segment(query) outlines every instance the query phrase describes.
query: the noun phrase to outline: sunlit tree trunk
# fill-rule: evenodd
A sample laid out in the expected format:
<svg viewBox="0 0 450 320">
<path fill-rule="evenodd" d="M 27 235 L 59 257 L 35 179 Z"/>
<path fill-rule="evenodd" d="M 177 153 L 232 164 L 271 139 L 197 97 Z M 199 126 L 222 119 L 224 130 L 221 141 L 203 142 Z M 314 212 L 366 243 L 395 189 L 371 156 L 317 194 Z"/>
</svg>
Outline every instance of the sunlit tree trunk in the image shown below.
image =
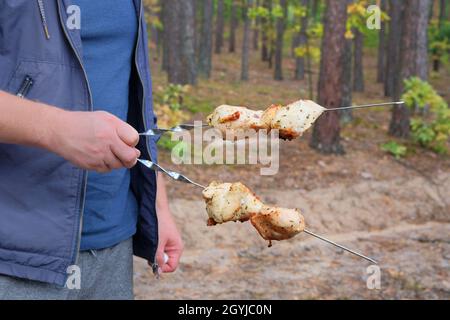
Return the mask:
<svg viewBox="0 0 450 320">
<path fill-rule="evenodd" d="M 318 90 L 318 103 L 328 108 L 339 107 L 342 103 L 343 60 L 345 48 L 345 36 L 347 16 L 347 5 L 346 1 L 327 0 L 324 27 L 324 35 L 322 41 L 322 52 Z M 340 142 L 340 127 L 339 114 L 336 112 L 328 112 L 321 116 L 317 121 L 314 127 L 312 139 L 310 145 L 321 152 L 326 153 L 342 154 L 344 150 Z"/>
</svg>

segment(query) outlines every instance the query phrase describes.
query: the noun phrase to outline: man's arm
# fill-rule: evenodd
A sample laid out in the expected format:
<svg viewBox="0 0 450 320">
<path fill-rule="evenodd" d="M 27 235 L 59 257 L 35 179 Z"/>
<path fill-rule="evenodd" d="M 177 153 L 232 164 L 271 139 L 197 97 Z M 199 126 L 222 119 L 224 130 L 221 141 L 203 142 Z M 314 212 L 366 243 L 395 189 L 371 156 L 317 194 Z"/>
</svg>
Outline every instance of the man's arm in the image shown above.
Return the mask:
<svg viewBox="0 0 450 320">
<path fill-rule="evenodd" d="M 158 218 L 159 240 L 156 258 L 162 272 L 166 273 L 173 272 L 177 269 L 183 250 L 183 243 L 179 232 L 170 211 L 164 178 L 162 174 L 158 172 L 157 181 L 157 188 L 156 209 Z M 169 259 L 166 264 L 164 262 L 164 252 L 168 255 Z"/>
<path fill-rule="evenodd" d="M 125 167 L 129 168 L 135 165 L 140 153 L 135 147 L 139 139 L 139 135 L 134 128 L 109 113 L 103 112 L 72 112 L 20 98 L 10 94 L 0 91 L 0 143 L 19 144 L 43 148 L 59 155 L 81 168 L 89 170 L 95 170 L 101 172 L 107 172 L 113 169 Z"/>
</svg>

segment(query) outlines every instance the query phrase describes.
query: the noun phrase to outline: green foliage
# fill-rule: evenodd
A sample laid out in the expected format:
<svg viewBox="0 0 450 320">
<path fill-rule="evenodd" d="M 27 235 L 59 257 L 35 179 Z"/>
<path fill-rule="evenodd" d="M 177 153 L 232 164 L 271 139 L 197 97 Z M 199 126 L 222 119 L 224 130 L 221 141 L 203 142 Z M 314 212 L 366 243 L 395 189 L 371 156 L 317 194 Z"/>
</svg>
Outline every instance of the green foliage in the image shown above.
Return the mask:
<svg viewBox="0 0 450 320">
<path fill-rule="evenodd" d="M 429 50 L 432 56 L 433 60 L 439 60 L 445 64 L 449 65 L 450 57 L 450 22 L 444 21 L 440 29 L 438 25 L 438 21 L 434 21 L 430 24 L 429 31 Z"/>
<path fill-rule="evenodd" d="M 157 87 L 154 93 L 154 105 L 155 112 L 158 117 L 158 124 L 162 127 L 171 127 L 180 123 L 190 118 L 188 112 L 184 110 L 185 108 L 184 102 L 185 96 L 188 92 L 190 86 L 185 86 L 170 84 L 165 87 Z"/>
<path fill-rule="evenodd" d="M 179 142 L 177 141 L 172 141 L 170 135 L 162 135 L 158 142 L 158 146 L 162 148 L 167 150 L 171 150 L 175 147 L 176 147 Z"/>
<path fill-rule="evenodd" d="M 423 117 L 414 117 L 411 121 L 411 127 L 412 137 L 414 141 L 424 147 L 432 150 L 438 153 L 448 153 L 447 143 L 450 136 L 450 110 L 444 99 L 440 97 L 430 84 L 416 77 L 412 78 L 405 80 L 405 92 L 402 98 L 407 106 L 412 109 L 429 107 L 430 115 Z"/>
<path fill-rule="evenodd" d="M 370 1 L 364 0 L 358 0 L 348 5 L 347 10 L 348 15 L 346 27 L 346 38 L 351 40 L 354 36 L 352 29 L 356 29 L 366 35 L 378 35 L 378 30 L 371 30 L 367 28 L 367 20 L 371 14 L 367 10 L 368 6 L 370 5 Z M 381 11 L 381 21 L 388 21 L 389 17 L 386 12 Z"/>
<path fill-rule="evenodd" d="M 188 86 L 184 86 L 177 84 L 169 84 L 162 93 L 162 94 L 157 95 L 158 102 L 161 104 L 164 104 L 168 106 L 173 110 L 180 110 L 183 104 L 184 95 L 188 92 L 189 88 Z"/>
<path fill-rule="evenodd" d="M 159 14 L 161 10 L 161 7 L 157 0 L 144 0 L 143 2 L 145 10 L 146 16 L 145 14 L 146 21 L 148 26 L 151 26 L 159 30 L 160 30 L 164 29 L 162 23 L 159 18 Z"/>
<path fill-rule="evenodd" d="M 407 154 L 407 147 L 398 143 L 394 141 L 390 141 L 386 143 L 382 145 L 381 144 L 381 149 L 386 152 L 392 155 L 397 159 L 399 159 L 403 157 Z"/>
</svg>

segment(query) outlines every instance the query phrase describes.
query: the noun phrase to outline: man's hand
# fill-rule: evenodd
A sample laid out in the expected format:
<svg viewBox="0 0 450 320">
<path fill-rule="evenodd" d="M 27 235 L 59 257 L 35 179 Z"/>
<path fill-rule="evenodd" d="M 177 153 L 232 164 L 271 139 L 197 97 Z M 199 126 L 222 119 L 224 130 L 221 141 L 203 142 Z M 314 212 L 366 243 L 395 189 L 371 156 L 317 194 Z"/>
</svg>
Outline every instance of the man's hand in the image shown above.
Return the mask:
<svg viewBox="0 0 450 320">
<path fill-rule="evenodd" d="M 163 273 L 168 273 L 173 272 L 177 269 L 183 250 L 183 243 L 179 232 L 173 219 L 169 209 L 164 179 L 162 175 L 159 173 L 157 180 L 158 187 L 157 192 L 156 206 L 158 219 L 159 239 L 158 247 L 156 257 L 157 262 Z M 169 259 L 165 264 L 164 262 L 164 253 L 166 253 Z"/>
<path fill-rule="evenodd" d="M 170 212 L 165 212 L 165 213 L 158 211 L 158 217 L 159 239 L 157 254 L 156 256 L 157 262 L 163 273 L 168 273 L 173 272 L 177 269 L 183 250 L 183 243 L 179 232 L 171 216 Z M 166 253 L 168 257 L 168 261 L 164 264 L 164 253 Z"/>
<path fill-rule="evenodd" d="M 140 151 L 135 148 L 139 140 L 139 136 L 136 130 L 132 127 L 109 113 L 99 111 L 97 112 L 64 112 L 53 128 L 54 131 L 49 140 L 47 148 L 58 154 L 78 166 L 85 169 L 101 172 L 108 172 L 114 169 L 124 168 L 122 167 L 131 168 L 136 164 L 137 159 L 140 155 Z"/>
<path fill-rule="evenodd" d="M 63 157 L 74 164 L 84 169 L 105 172 L 124 167 L 130 168 L 134 166 L 141 153 L 135 147 L 139 141 L 139 136 L 135 129 L 111 114 L 104 112 L 71 112 L 47 105 L 25 99 L 21 99 L 13 95 L 0 91 L 0 143 L 20 144 L 44 148 Z"/>
</svg>

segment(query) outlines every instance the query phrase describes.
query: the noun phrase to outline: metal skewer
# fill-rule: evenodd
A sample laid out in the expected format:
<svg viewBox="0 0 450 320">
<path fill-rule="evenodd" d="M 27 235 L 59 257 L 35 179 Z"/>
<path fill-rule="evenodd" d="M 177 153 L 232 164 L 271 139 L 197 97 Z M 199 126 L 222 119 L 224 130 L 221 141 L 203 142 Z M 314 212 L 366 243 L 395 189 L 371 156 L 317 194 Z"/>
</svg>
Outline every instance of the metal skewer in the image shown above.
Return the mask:
<svg viewBox="0 0 450 320">
<path fill-rule="evenodd" d="M 196 128 L 200 128 L 209 127 L 209 125 L 205 125 L 185 124 L 181 124 L 174 127 L 167 129 L 163 128 L 159 128 L 149 129 L 149 130 L 145 132 L 139 133 L 140 136 L 152 136 L 161 135 L 168 132 L 172 132 L 174 133 L 192 130 Z"/>
<path fill-rule="evenodd" d="M 326 109 L 325 112 L 332 111 L 336 111 L 352 109 L 358 109 L 376 107 L 382 106 L 401 105 L 405 103 L 404 101 L 400 101 L 398 102 L 393 102 L 381 103 L 373 104 L 359 105 L 344 107 L 334 108 Z"/>
<path fill-rule="evenodd" d="M 162 172 L 167 175 L 173 179 L 177 181 L 191 184 L 204 189 L 207 187 L 198 183 L 177 172 L 167 170 L 155 163 L 147 160 L 138 159 L 138 162 L 151 169 Z M 316 234 L 304 228 L 304 232 L 319 239 L 335 246 L 346 251 L 371 262 L 375 264 L 379 264 L 376 261 L 364 255 L 354 251 L 344 246 L 338 244 L 330 240 Z"/>
<path fill-rule="evenodd" d="M 330 240 L 316 234 L 306 229 L 304 229 L 304 232 L 323 241 L 324 241 L 337 247 L 353 254 L 357 256 L 367 260 L 375 264 L 378 264 L 378 262 L 373 259 L 366 256 L 360 253 L 354 251 L 344 246 L 338 244 Z"/>
<path fill-rule="evenodd" d="M 192 184 L 203 189 L 207 188 L 206 187 L 198 183 L 193 181 L 187 177 L 177 172 L 167 170 L 162 167 L 156 163 L 147 160 L 137 159 L 137 161 L 145 166 L 150 169 L 161 172 L 165 174 L 175 180 L 180 182 Z"/>
</svg>

